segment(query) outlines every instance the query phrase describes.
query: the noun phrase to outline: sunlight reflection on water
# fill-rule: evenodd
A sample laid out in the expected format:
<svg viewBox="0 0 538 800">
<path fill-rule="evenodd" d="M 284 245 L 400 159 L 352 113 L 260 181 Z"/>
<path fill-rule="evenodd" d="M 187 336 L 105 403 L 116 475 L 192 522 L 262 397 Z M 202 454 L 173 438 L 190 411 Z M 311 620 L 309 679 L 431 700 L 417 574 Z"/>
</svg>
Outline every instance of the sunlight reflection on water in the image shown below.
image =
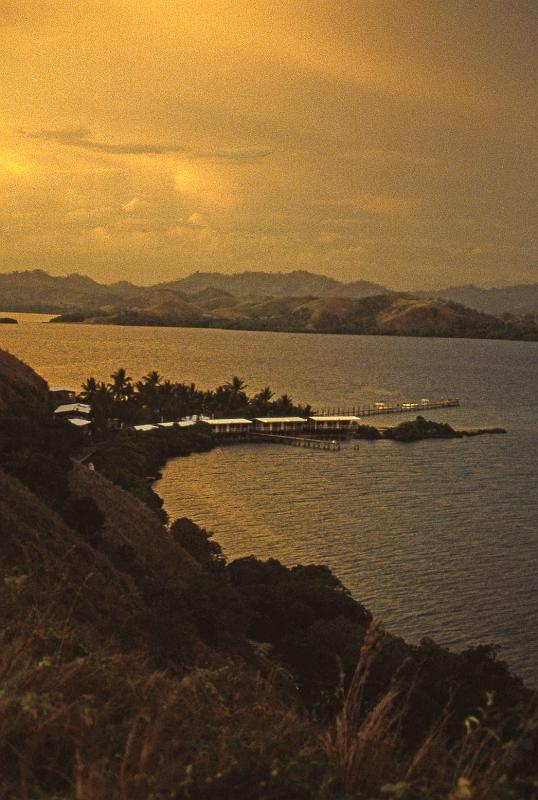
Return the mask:
<svg viewBox="0 0 538 800">
<path fill-rule="evenodd" d="M 121 364 L 136 379 L 153 368 L 173 380 L 194 381 L 205 389 L 239 374 L 254 393 L 268 384 L 278 393 L 287 392 L 297 400 L 320 406 L 453 396 L 461 398 L 462 408 L 431 412 L 432 418 L 459 426 L 504 426 L 508 435 L 406 445 L 387 442 L 363 443 L 358 452 L 346 446 L 337 454 L 268 445 L 223 447 L 210 453 L 169 463 L 157 488 L 171 516 L 189 516 L 215 532 L 230 558 L 252 553 L 262 558 L 275 557 L 289 564 L 300 562 L 327 562 L 354 594 L 393 630 L 415 642 L 426 634 L 453 646 L 492 641 L 502 644 L 502 655 L 521 674 L 538 686 L 538 509 L 536 471 L 538 461 L 537 388 L 537 347 L 536 343 L 382 337 L 327 336 L 186 329 L 129 328 L 80 325 L 45 325 L 28 315 L 9 314 L 21 318 L 21 324 L 0 329 L 0 344 L 33 366 L 53 385 L 80 385 L 89 374 L 104 380 Z M 400 421 L 395 416 L 379 420 L 384 425 Z"/>
</svg>

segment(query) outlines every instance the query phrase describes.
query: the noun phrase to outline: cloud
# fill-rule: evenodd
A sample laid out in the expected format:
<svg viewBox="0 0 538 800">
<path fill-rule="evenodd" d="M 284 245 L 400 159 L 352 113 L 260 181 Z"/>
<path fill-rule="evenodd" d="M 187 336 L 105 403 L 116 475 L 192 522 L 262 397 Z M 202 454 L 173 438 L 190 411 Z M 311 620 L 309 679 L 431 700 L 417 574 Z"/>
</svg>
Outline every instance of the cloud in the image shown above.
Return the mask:
<svg viewBox="0 0 538 800">
<path fill-rule="evenodd" d="M 4 151 L 0 151 L 0 173 L 5 172 L 18 177 L 24 176 L 28 171 L 28 165 L 24 158 L 15 152 Z"/>
<path fill-rule="evenodd" d="M 178 224 L 168 230 L 168 236 L 172 238 L 181 238 L 187 235 L 197 233 L 208 233 L 209 224 L 207 218 L 203 215 L 197 212 L 193 212 L 186 220 L 180 219 Z"/>
<path fill-rule="evenodd" d="M 191 227 L 207 227 L 208 223 L 205 217 L 199 213 L 195 212 L 191 214 L 187 221 L 187 225 Z"/>
<path fill-rule="evenodd" d="M 110 143 L 98 141 L 91 138 L 91 131 L 85 127 L 75 129 L 42 129 L 36 132 L 18 131 L 27 138 L 56 142 L 68 146 L 76 147 L 101 153 L 133 155 L 185 153 L 185 147 L 176 143 L 159 144 L 155 143 Z"/>
<path fill-rule="evenodd" d="M 272 150 L 257 148 L 235 149 L 220 149 L 199 151 L 187 148 L 177 143 L 111 143 L 96 140 L 92 138 L 90 129 L 81 127 L 72 129 L 42 129 L 38 131 L 33 131 L 18 130 L 20 134 L 29 139 L 55 142 L 64 145 L 107 154 L 124 155 L 164 155 L 176 153 L 181 153 L 191 159 L 222 160 L 249 163 L 255 162 L 265 158 L 271 154 Z"/>
<path fill-rule="evenodd" d="M 108 230 L 105 226 L 96 226 L 91 230 L 90 235 L 94 240 L 101 241 L 106 241 L 110 239 L 110 234 Z"/>
<path fill-rule="evenodd" d="M 133 197 L 131 200 L 121 205 L 122 210 L 127 213 L 132 213 L 141 206 L 148 205 L 137 197 Z"/>
<path fill-rule="evenodd" d="M 443 159 L 436 157 L 425 157 L 410 152 L 406 152 L 401 150 L 376 148 L 371 148 L 358 152 L 355 157 L 364 161 L 372 162 L 378 164 L 402 164 L 413 167 L 418 166 L 430 169 L 438 169 L 445 166 Z"/>
<path fill-rule="evenodd" d="M 65 216 L 65 220 L 68 221 L 83 222 L 106 217 L 114 213 L 114 209 L 110 206 L 101 206 L 103 207 L 89 208 L 81 207 L 68 211 Z"/>
<path fill-rule="evenodd" d="M 249 148 L 242 150 L 225 150 L 203 151 L 193 151 L 186 154 L 190 159 L 197 159 L 220 160 L 250 163 L 262 160 L 272 154 L 272 150 L 266 149 Z"/>
<path fill-rule="evenodd" d="M 414 212 L 420 207 L 420 202 L 416 198 L 404 196 L 362 192 L 357 194 L 354 198 L 341 200 L 337 199 L 331 200 L 322 200 L 312 203 L 313 207 L 325 209 L 329 211 L 356 212 L 363 212 L 388 216 L 409 214 Z"/>
</svg>

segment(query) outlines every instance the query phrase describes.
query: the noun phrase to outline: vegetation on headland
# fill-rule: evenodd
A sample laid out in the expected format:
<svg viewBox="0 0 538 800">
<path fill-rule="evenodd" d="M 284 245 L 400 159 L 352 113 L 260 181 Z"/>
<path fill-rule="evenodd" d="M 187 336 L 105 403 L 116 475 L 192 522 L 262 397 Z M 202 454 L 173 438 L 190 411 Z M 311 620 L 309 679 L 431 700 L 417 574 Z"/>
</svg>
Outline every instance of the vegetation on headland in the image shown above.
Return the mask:
<svg viewBox="0 0 538 800">
<path fill-rule="evenodd" d="M 196 272 L 186 277 L 150 286 L 138 286 L 126 281 L 105 285 L 77 273 L 64 276 L 52 276 L 41 269 L 0 275 L 0 294 L 4 301 L 4 308 L 21 311 L 43 311 L 54 313 L 109 308 L 124 309 L 149 307 L 156 303 L 176 298 L 207 301 L 212 296 L 216 308 L 219 304 L 218 298 L 239 298 L 361 298 L 379 295 L 396 295 L 394 291 L 382 285 L 359 279 L 346 284 L 328 276 L 301 270 L 280 273 L 257 271 L 226 274 L 215 272 Z M 497 316 L 507 316 L 507 320 L 516 322 L 528 315 L 531 323 L 538 313 L 538 283 L 487 289 L 470 285 L 413 292 L 416 298 L 443 299 Z"/>
<path fill-rule="evenodd" d="M 99 471 L 115 484 L 128 491 L 149 506 L 157 515 L 162 522 L 166 522 L 168 518 L 162 507 L 162 500 L 153 488 L 153 483 L 159 476 L 159 471 L 167 460 L 176 457 L 186 456 L 193 452 L 203 452 L 211 449 L 214 445 L 214 439 L 207 425 L 200 424 L 186 429 L 177 427 L 153 430 L 141 434 L 128 429 L 115 432 L 104 440 L 92 457 L 92 462 Z"/>
<path fill-rule="evenodd" d="M 395 426 L 382 429 L 366 424 L 358 424 L 354 430 L 355 438 L 368 440 L 387 439 L 400 442 L 410 442 L 428 439 L 446 439 L 459 438 L 494 433 L 506 433 L 505 428 L 495 427 L 466 430 L 456 430 L 450 424 L 426 420 L 421 414 L 413 420 L 407 420 Z"/>
<path fill-rule="evenodd" d="M 455 430 L 449 423 L 441 423 L 425 419 L 425 417 L 418 415 L 415 420 L 404 421 L 396 426 L 386 429 L 379 433 L 380 437 L 397 441 L 404 442 L 418 441 L 425 439 L 432 439 L 461 438 L 465 437 L 491 433 L 506 433 L 505 429 L 497 427 L 466 430 Z M 374 437 L 366 436 L 366 438 L 378 438 Z"/>
<path fill-rule="evenodd" d="M 194 415 L 222 417 L 297 415 L 307 417 L 311 412 L 311 406 L 296 404 L 286 393 L 277 398 L 268 386 L 252 395 L 246 393 L 247 386 L 241 378 L 237 376 L 212 390 L 202 390 L 192 383 L 173 382 L 164 378 L 156 371 L 152 371 L 138 381 L 134 381 L 121 366 L 111 376 L 111 382 L 105 383 L 90 377 L 81 386 L 80 398 L 92 405 L 92 415 L 98 429 L 106 430 L 111 419 L 130 425 L 165 421 L 173 421 Z"/>
<path fill-rule="evenodd" d="M 61 314 L 51 322 L 220 328 L 238 330 L 304 332 L 346 334 L 538 340 L 537 285 L 514 287 L 509 290 L 477 290 L 471 287 L 435 292 L 397 293 L 379 285 L 359 280 L 346 285 L 325 276 L 299 271 L 277 275 L 263 272 L 226 275 L 197 273 L 187 278 L 146 287 L 136 286 L 125 281 L 106 286 L 78 274 L 56 277 L 39 270 L 0 276 L 0 291 L 4 300 L 4 307 L 12 310 L 41 311 Z"/>
<path fill-rule="evenodd" d="M 0 324 L 17 324 L 17 319 L 8 317 L 0 317 Z"/>
<path fill-rule="evenodd" d="M 162 500 L 152 486 L 168 459 L 210 450 L 216 443 L 209 426 L 201 422 L 188 428 L 172 427 L 139 432 L 132 429 L 134 425 L 206 415 L 227 418 L 288 415 L 307 417 L 313 412 L 310 405 L 295 404 L 287 393 L 276 399 L 269 386 L 249 396 L 244 381 L 238 376 L 212 390 L 200 390 L 193 384 L 175 383 L 163 378 L 156 370 L 135 382 L 122 366 L 111 374 L 108 384 L 89 376 L 82 385 L 79 398 L 91 404 L 94 427 L 94 441 L 99 444 L 91 460 L 102 474 L 149 505 L 164 523 L 168 518 L 162 507 Z M 381 430 L 371 425 L 360 424 L 354 427 L 354 437 L 362 439 L 392 439 L 396 441 L 415 441 L 427 438 L 453 438 L 489 432 L 505 432 L 501 429 L 485 429 L 481 431 L 455 431 L 449 424 L 427 421 L 421 415 L 413 421 L 406 421 L 395 427 Z"/>
<path fill-rule="evenodd" d="M 349 297 L 295 297 L 267 298 L 235 297 L 218 290 L 207 290 L 193 297 L 169 296 L 169 291 L 162 290 L 143 299 L 133 300 L 129 307 L 107 307 L 101 310 L 69 312 L 50 321 L 53 322 L 86 322 L 98 324 L 197 327 L 211 327 L 239 330 L 376 335 L 422 336 L 538 340 L 538 327 L 536 319 L 531 315 L 521 319 L 513 317 L 504 319 L 471 309 L 448 300 L 419 298 L 404 294 L 385 294 L 359 298 Z"/>
<path fill-rule="evenodd" d="M 0 722 L 1 800 L 125 800 L 229 800 L 336 800 L 398 798 L 406 800 L 529 800 L 536 796 L 538 731 L 534 697 L 486 645 L 454 654 L 426 640 L 416 647 L 384 632 L 325 566 L 287 566 L 246 557 L 229 563 L 211 535 L 187 519 L 176 520 L 167 530 L 148 507 L 100 474 L 70 460 L 70 448 L 47 409 L 46 385 L 29 370 L 0 352 L 0 600 L 2 608 Z"/>
<path fill-rule="evenodd" d="M 188 428 L 175 427 L 146 431 L 142 435 L 128 427 L 139 424 L 172 421 L 200 415 L 235 418 L 245 416 L 253 417 L 262 415 L 277 416 L 281 414 L 308 416 L 311 412 L 311 406 L 296 404 L 286 393 L 277 398 L 268 386 L 254 394 L 247 395 L 245 382 L 238 376 L 212 390 L 200 390 L 195 384 L 175 383 L 163 378 L 157 371 L 152 371 L 138 381 L 134 381 L 121 366 L 111 376 L 110 382 L 101 382 L 90 376 L 81 387 L 80 399 L 92 404 L 91 414 L 94 425 L 94 440 L 99 441 L 99 448 L 92 458 L 97 468 L 113 482 L 134 494 L 149 505 L 166 522 L 166 515 L 162 508 L 162 501 L 152 488 L 152 483 L 159 475 L 159 471 L 168 459 L 210 449 L 215 443 L 209 426 L 199 423 Z M 117 430 L 117 425 L 128 426 Z"/>
</svg>

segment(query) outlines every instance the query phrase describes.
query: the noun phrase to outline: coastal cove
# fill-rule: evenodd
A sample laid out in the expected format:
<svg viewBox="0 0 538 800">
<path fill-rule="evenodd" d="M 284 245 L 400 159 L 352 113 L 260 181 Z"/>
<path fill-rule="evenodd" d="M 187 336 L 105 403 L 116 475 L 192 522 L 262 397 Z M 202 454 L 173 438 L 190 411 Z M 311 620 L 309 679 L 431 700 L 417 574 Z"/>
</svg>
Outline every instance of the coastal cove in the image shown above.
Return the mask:
<svg viewBox="0 0 538 800">
<path fill-rule="evenodd" d="M 172 519 L 184 512 L 213 533 L 230 559 L 253 554 L 260 558 L 276 558 L 288 565 L 299 563 L 327 563 L 348 587 L 393 632 L 415 642 L 426 636 L 456 649 L 482 642 L 500 644 L 502 657 L 532 685 L 537 685 L 536 658 L 538 643 L 535 561 L 537 554 L 536 530 L 528 504 L 531 476 L 518 488 L 495 479 L 514 443 L 510 433 L 505 437 L 483 437 L 471 440 L 431 441 L 400 445 L 389 442 L 361 442 L 358 453 L 349 442 L 337 453 L 297 450 L 276 445 L 238 444 L 170 462 L 163 470 L 163 478 L 154 486 Z"/>
<path fill-rule="evenodd" d="M 269 384 L 276 393 L 288 392 L 294 400 L 322 407 L 443 396 L 460 397 L 461 408 L 436 411 L 432 418 L 459 428 L 501 426 L 508 430 L 507 435 L 404 445 L 390 442 L 361 442 L 359 452 L 345 444 L 339 453 L 324 453 L 270 445 L 255 447 L 240 444 L 169 462 L 156 488 L 172 518 L 186 515 L 213 532 L 229 558 L 252 553 L 262 558 L 279 558 L 284 563 L 326 563 L 390 630 L 415 642 L 426 635 L 456 648 L 481 641 L 501 644 L 500 656 L 531 685 L 537 685 L 538 615 L 535 568 L 538 552 L 535 465 L 538 461 L 536 345 L 532 343 L 239 332 L 195 329 L 158 329 L 76 325 L 43 325 L 32 315 L 15 314 L 21 324 L 2 328 L 1 345 L 36 368 L 53 385 L 80 385 L 90 373 L 105 381 L 120 363 L 135 377 L 155 368 L 166 377 L 211 387 L 238 373 L 253 392 Z M 386 423 L 392 425 L 410 417 L 393 415 Z"/>
</svg>

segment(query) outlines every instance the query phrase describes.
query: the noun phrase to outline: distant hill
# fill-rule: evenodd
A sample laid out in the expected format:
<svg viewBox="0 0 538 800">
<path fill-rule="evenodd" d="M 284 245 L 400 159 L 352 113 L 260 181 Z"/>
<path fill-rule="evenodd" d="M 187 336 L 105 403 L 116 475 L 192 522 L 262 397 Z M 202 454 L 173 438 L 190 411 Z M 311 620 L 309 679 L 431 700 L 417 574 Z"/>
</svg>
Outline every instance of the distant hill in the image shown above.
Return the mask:
<svg viewBox="0 0 538 800">
<path fill-rule="evenodd" d="M 237 296 L 322 296 L 339 290 L 343 284 L 334 279 L 304 271 L 295 271 L 287 273 L 269 273 L 261 272 L 246 272 L 231 274 L 200 272 L 196 272 L 185 278 L 163 285 L 169 288 L 177 289 L 189 293 L 196 293 L 208 288 L 220 289 Z"/>
<path fill-rule="evenodd" d="M 42 270 L 0 274 L 0 304 L 4 311 L 47 311 L 52 313 L 102 311 L 126 313 L 177 301 L 193 302 L 204 312 L 235 307 L 237 298 L 243 302 L 274 298 L 301 298 L 320 299 L 333 297 L 358 299 L 382 295 L 395 297 L 398 293 L 379 284 L 361 280 L 343 283 L 329 277 L 305 271 L 294 271 L 286 273 L 246 272 L 232 274 L 196 272 L 185 278 L 144 287 L 123 280 L 106 286 L 88 277 L 75 274 L 63 277 L 52 276 Z M 415 298 L 451 301 L 494 315 L 511 314 L 515 316 L 538 315 L 538 283 L 500 288 L 486 289 L 469 285 L 439 290 L 417 291 L 412 293 Z M 223 316 L 230 317 L 229 310 Z"/>
<path fill-rule="evenodd" d="M 213 327 L 248 330 L 391 335 L 518 339 L 538 340 L 538 327 L 534 321 L 504 320 L 450 301 L 412 297 L 408 295 L 384 294 L 363 298 L 330 296 L 321 298 L 307 297 L 235 297 L 220 290 L 203 290 L 192 296 L 168 297 L 171 291 L 163 289 L 147 295 L 151 301 L 147 306 L 139 301 L 133 302 L 127 307 L 88 312 L 84 320 L 91 323 L 130 325 Z M 57 317 L 56 322 L 82 321 L 78 315 L 75 320 L 68 315 Z"/>
<path fill-rule="evenodd" d="M 492 314 L 500 314 L 509 313 L 517 315 L 538 314 L 538 283 L 533 284 L 523 284 L 499 288 L 483 288 L 472 285 L 458 286 L 436 291 L 420 292 L 420 296 L 437 297 L 453 301 Z"/>
<path fill-rule="evenodd" d="M 351 297 L 360 298 L 383 294 L 389 294 L 393 293 L 392 290 L 386 288 L 379 284 L 362 280 L 358 280 L 347 284 L 341 284 L 339 289 L 334 291 L 330 292 L 331 295 L 343 297 Z"/>
<path fill-rule="evenodd" d="M 364 297 L 391 291 L 381 285 L 361 280 L 347 284 L 326 276 L 304 271 L 295 271 L 283 273 L 269 273 L 261 272 L 245 272 L 232 274 L 197 272 L 185 278 L 164 285 L 168 288 L 178 289 L 188 293 L 195 293 L 208 288 L 220 289 L 237 296 L 294 297 L 306 297 L 343 296 Z"/>
<path fill-rule="evenodd" d="M 8 310 L 60 311 L 64 309 L 69 310 L 84 308 L 91 308 L 118 303 L 127 292 L 130 284 L 116 284 L 116 288 L 100 284 L 88 277 L 75 274 L 63 277 L 53 276 L 41 270 L 34 270 L 0 275 L 0 303 Z"/>
</svg>

